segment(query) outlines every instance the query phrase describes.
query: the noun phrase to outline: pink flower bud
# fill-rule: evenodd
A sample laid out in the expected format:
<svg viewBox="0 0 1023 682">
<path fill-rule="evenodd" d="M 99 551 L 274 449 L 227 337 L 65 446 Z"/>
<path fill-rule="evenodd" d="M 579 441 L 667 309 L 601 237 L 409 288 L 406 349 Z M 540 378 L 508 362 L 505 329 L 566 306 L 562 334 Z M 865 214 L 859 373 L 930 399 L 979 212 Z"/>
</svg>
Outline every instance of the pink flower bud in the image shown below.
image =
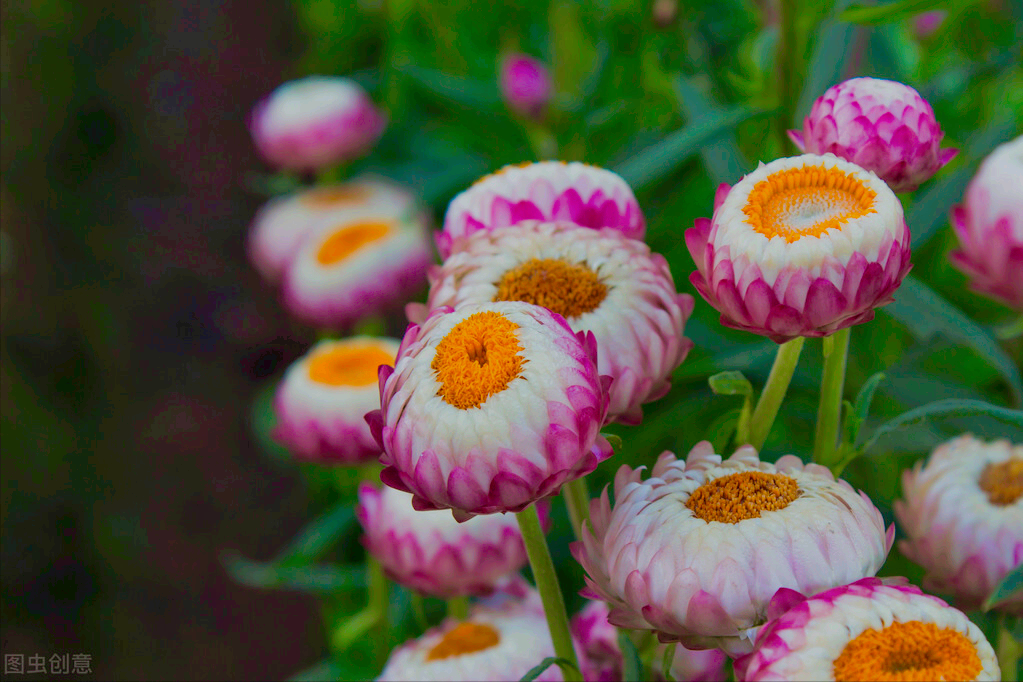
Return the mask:
<svg viewBox="0 0 1023 682">
<path fill-rule="evenodd" d="M 527 118 L 538 119 L 542 118 L 547 104 L 551 98 L 552 86 L 548 69 L 543 63 L 525 54 L 514 53 L 507 56 L 502 60 L 500 72 L 500 89 L 509 108 Z"/>
</svg>

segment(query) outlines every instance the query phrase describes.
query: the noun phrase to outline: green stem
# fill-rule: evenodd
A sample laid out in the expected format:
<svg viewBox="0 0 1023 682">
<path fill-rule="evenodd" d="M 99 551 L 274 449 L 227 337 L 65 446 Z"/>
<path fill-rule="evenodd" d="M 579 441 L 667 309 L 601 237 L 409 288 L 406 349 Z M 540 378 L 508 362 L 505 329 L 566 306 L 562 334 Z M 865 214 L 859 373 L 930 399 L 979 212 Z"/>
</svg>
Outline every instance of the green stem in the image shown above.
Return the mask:
<svg viewBox="0 0 1023 682">
<path fill-rule="evenodd" d="M 763 390 L 754 409 L 750 423 L 748 439 L 743 439 L 739 444 L 749 443 L 759 451 L 766 440 L 780 407 L 796 367 L 804 342 L 804 337 L 798 337 L 779 345 L 776 357 Z"/>
<path fill-rule="evenodd" d="M 341 183 L 345 177 L 344 166 L 338 164 L 329 166 L 319 169 L 316 173 L 316 185 L 320 186 L 335 185 Z"/>
<path fill-rule="evenodd" d="M 367 554 L 368 590 L 368 609 L 377 617 L 373 628 L 375 632 L 374 641 L 374 652 L 379 666 L 383 665 L 389 652 L 388 642 L 389 634 L 389 583 L 381 565 L 376 559 Z"/>
<path fill-rule="evenodd" d="M 829 467 L 836 463 L 835 458 L 837 451 L 841 408 L 850 336 L 850 328 L 845 328 L 823 339 L 824 366 L 821 383 L 818 414 L 815 433 L 813 462 Z"/>
<path fill-rule="evenodd" d="M 516 514 L 538 590 L 540 594 L 553 643 L 556 656 L 570 662 L 575 666 L 575 670 L 563 670 L 564 682 L 582 682 L 578 661 L 572 644 L 567 613 L 563 597 L 543 531 L 541 527 L 535 504 L 531 505 Z"/>
<path fill-rule="evenodd" d="M 584 477 L 570 481 L 564 485 L 562 495 L 564 499 L 575 535 L 578 540 L 582 540 L 582 530 L 588 518 L 590 497 Z"/>
<path fill-rule="evenodd" d="M 447 616 L 459 621 L 463 621 L 468 618 L 469 608 L 469 600 L 468 596 L 457 596 L 447 600 Z"/>
<path fill-rule="evenodd" d="M 778 101 L 781 111 L 775 120 L 777 137 L 780 145 L 781 156 L 785 156 L 792 152 L 792 144 L 787 132 L 794 118 L 795 91 L 796 49 L 796 29 L 797 13 L 796 0 L 779 0 L 779 34 L 775 58 L 776 77 L 778 86 Z"/>
<path fill-rule="evenodd" d="M 1017 319 L 1013 321 L 995 329 L 995 336 L 1001 340 L 1011 340 L 1023 335 L 1023 313 Z"/>
<path fill-rule="evenodd" d="M 1017 641 L 1010 630 L 1010 621 L 1012 617 L 1004 614 L 999 623 L 996 646 L 996 652 L 1003 682 L 1015 681 L 1020 679 L 1018 675 L 1020 671 L 1019 665 L 1023 654 L 1023 643 Z"/>
<path fill-rule="evenodd" d="M 676 643 L 665 644 L 665 650 L 661 666 L 662 673 L 665 679 L 669 682 L 673 682 L 673 679 L 671 675 L 671 668 L 676 652 Z"/>
</svg>

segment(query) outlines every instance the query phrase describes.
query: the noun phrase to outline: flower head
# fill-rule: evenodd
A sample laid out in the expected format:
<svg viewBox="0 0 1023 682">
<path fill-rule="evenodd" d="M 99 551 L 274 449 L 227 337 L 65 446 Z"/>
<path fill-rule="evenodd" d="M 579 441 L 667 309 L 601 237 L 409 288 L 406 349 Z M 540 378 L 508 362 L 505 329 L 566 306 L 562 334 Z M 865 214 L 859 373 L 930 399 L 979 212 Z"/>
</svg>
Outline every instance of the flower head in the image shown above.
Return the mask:
<svg viewBox="0 0 1023 682">
<path fill-rule="evenodd" d="M 249 257 L 256 268 L 269 282 L 276 282 L 293 260 L 307 236 L 326 225 L 362 218 L 376 218 L 382 215 L 401 218 L 416 210 L 414 197 L 402 187 L 381 178 L 365 177 L 338 185 L 316 187 L 273 199 L 258 211 L 251 227 L 248 243 Z"/>
<path fill-rule="evenodd" d="M 359 489 L 357 515 L 365 531 L 364 542 L 368 550 L 381 564 L 389 576 L 398 583 L 428 595 L 445 598 L 463 595 L 486 595 L 493 592 L 501 579 L 519 570 L 528 560 L 515 516 L 499 514 L 476 516 L 460 524 L 444 511 L 418 511 L 413 508 L 411 494 L 385 486 L 381 489 L 365 482 Z"/>
<path fill-rule="evenodd" d="M 354 81 L 341 77 L 312 76 L 283 84 L 255 106 L 251 115 L 250 128 L 256 147 L 270 164 L 284 168 L 303 171 L 313 170 L 362 156 L 376 143 L 386 126 L 386 116 L 378 110 L 364 90 Z"/>
<path fill-rule="evenodd" d="M 598 372 L 612 377 L 609 415 L 627 423 L 638 423 L 642 416 L 641 405 L 663 396 L 669 389 L 671 372 L 682 362 L 693 343 L 683 336 L 683 327 L 693 308 L 693 297 L 677 292 L 667 262 L 640 240 L 630 239 L 617 230 L 583 228 L 568 222 L 549 223 L 529 220 L 495 232 L 476 232 L 465 241 L 464 248 L 432 271 L 428 308 L 514 299 L 544 306 L 563 316 L 575 332 L 592 332 L 598 345 Z"/>
<path fill-rule="evenodd" d="M 958 149 L 939 149 L 943 134 L 930 105 L 912 88 L 899 82 L 870 78 L 855 78 L 831 87 L 814 102 L 810 115 L 805 118 L 802 132 L 790 130 L 789 135 L 800 150 L 815 154 L 831 153 L 875 173 L 897 192 L 913 191 L 957 155 Z"/>
<path fill-rule="evenodd" d="M 283 285 L 284 303 L 290 312 L 309 323 L 330 328 L 347 328 L 362 319 L 401 306 L 425 285 L 427 269 L 433 260 L 433 252 L 429 239 L 427 214 L 416 204 L 407 204 L 404 213 L 396 214 L 396 205 L 386 208 L 347 213 L 328 223 L 324 222 L 305 238 L 284 274 Z"/>
<path fill-rule="evenodd" d="M 591 527 L 571 549 L 587 573 L 585 596 L 605 599 L 611 604 L 611 622 L 622 627 L 654 630 L 662 641 L 677 641 L 690 648 L 719 647 L 731 654 L 748 652 L 755 629 L 765 622 L 768 601 L 783 587 L 808 595 L 876 573 L 883 563 L 893 540 L 894 526 L 886 530 L 880 513 L 863 493 L 856 493 L 845 481 L 836 481 L 825 467 L 804 463 L 791 454 L 773 464 L 759 461 L 754 448 L 745 445 L 724 462 L 706 441 L 695 446 L 683 462 L 670 453 L 662 454 L 647 481 L 641 480 L 640 471 L 623 466 L 615 477 L 615 508 L 611 509 L 606 492 L 591 504 Z"/>
<path fill-rule="evenodd" d="M 442 232 L 436 236 L 441 256 L 445 258 L 460 247 L 461 240 L 477 231 L 499 229 L 525 220 L 568 221 L 584 227 L 597 228 L 609 227 L 619 230 L 629 237 L 640 239 L 645 235 L 645 222 L 637 201 L 630 187 L 621 177 L 608 170 L 577 162 L 546 161 L 505 167 L 481 179 L 453 199 L 446 213 Z"/>
<path fill-rule="evenodd" d="M 384 483 L 413 493 L 416 509 L 451 508 L 459 520 L 478 514 L 521 510 L 536 500 L 556 494 L 564 483 L 586 474 L 612 453 L 599 431 L 607 416 L 607 378 L 597 374 L 593 336 L 575 335 L 561 316 L 539 306 L 519 302 L 499 302 L 437 310 L 421 325 L 409 325 L 394 370 L 381 370 L 381 410 L 366 417 L 383 447 Z"/>
<path fill-rule="evenodd" d="M 907 539 L 899 542 L 900 551 L 925 568 L 924 586 L 929 590 L 952 595 L 955 603 L 965 609 L 979 608 L 1000 582 L 1023 561 L 1023 445 L 1012 445 L 1007 439 L 986 443 L 966 434 L 936 447 L 925 466 L 921 461 L 913 470 L 903 472 L 904 499 L 895 501 L 895 513 Z M 1023 594 L 1018 594 L 1000 607 L 1007 611 L 1023 616 Z"/>
<path fill-rule="evenodd" d="M 547 67 L 541 62 L 525 54 L 516 53 L 505 56 L 501 61 L 499 85 L 503 97 L 510 109 L 527 118 L 541 119 L 552 94 L 552 84 Z"/>
<path fill-rule="evenodd" d="M 623 663 L 623 656 L 619 646 L 617 628 L 608 621 L 609 611 L 608 606 L 602 601 L 589 601 L 571 620 L 571 634 L 582 651 L 580 662 L 584 678 L 589 682 L 609 682 L 622 679 Z"/>
<path fill-rule="evenodd" d="M 274 438 L 286 446 L 295 457 L 326 464 L 357 465 L 375 460 L 380 455 L 380 449 L 364 419 L 366 413 L 379 408 L 378 369 L 382 365 L 393 366 L 400 342 L 393 339 L 360 336 L 337 341 L 325 340 L 318 343 L 288 369 L 275 395 L 274 405 L 278 423 L 273 433 Z"/>
<path fill-rule="evenodd" d="M 910 269 L 910 236 L 898 198 L 877 176 L 831 154 L 778 159 L 755 170 L 732 187 L 720 187 L 712 220 L 701 218 L 684 235 L 697 269 L 689 280 L 709 303 L 721 312 L 721 324 L 766 336 L 780 343 L 799 336 L 819 337 L 874 318 L 874 308 L 891 302 L 893 293 Z"/>
<path fill-rule="evenodd" d="M 953 208 L 951 219 L 962 248 L 950 254 L 952 263 L 970 278 L 970 287 L 1023 313 L 1023 135 L 996 148 L 984 161 L 968 186 L 962 204 Z"/>
<path fill-rule="evenodd" d="M 479 682 L 519 679 L 545 658 L 554 656 L 554 648 L 543 610 L 537 608 L 536 600 L 509 601 L 497 607 L 475 605 L 465 621 L 446 620 L 417 639 L 411 640 L 393 650 L 378 680 L 382 682 L 418 681 L 423 682 L 434 680 L 448 682 L 472 681 Z M 557 665 L 548 668 L 536 680 L 547 681 L 564 679 Z"/>
<path fill-rule="evenodd" d="M 737 680 L 748 682 L 763 680 L 831 680 L 840 682 L 866 680 L 893 682 L 909 680 L 1000 680 L 1000 670 L 993 650 L 980 630 L 960 611 L 908 584 L 868 578 L 831 589 L 805 600 L 783 595 L 771 606 L 771 620 L 758 632 L 754 651 L 735 663 Z"/>
</svg>

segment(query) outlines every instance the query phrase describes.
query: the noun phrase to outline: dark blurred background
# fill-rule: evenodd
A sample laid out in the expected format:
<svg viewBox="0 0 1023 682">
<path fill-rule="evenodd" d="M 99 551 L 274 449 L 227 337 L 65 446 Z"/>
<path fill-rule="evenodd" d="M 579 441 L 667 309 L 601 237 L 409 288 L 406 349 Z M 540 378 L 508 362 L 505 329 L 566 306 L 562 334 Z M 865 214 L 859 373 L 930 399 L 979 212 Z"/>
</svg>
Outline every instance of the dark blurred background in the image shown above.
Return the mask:
<svg viewBox="0 0 1023 682">
<path fill-rule="evenodd" d="M 295 330 L 244 259 L 244 232 L 260 199 L 242 190 L 244 173 L 260 167 L 244 122 L 252 103 L 287 78 L 300 48 L 292 9 L 282 0 L 209 0 L 106 2 L 32 0 L 3 3 L 2 15 L 2 499 L 2 650 L 4 654 L 88 653 L 95 679 L 281 679 L 323 656 L 322 621 L 312 598 L 240 587 L 226 576 L 218 556 L 226 548 L 264 559 L 286 542 L 308 515 L 309 495 L 294 469 L 260 456 L 245 424 L 254 387 L 302 351 L 303 330 Z"/>
</svg>

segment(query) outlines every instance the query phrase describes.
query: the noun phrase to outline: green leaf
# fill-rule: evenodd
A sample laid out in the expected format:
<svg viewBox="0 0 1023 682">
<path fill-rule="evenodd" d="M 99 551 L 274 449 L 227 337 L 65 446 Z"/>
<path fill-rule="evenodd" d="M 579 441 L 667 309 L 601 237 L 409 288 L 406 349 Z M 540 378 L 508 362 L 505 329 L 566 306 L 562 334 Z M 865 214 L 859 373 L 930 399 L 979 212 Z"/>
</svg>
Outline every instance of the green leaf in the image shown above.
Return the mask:
<svg viewBox="0 0 1023 682">
<path fill-rule="evenodd" d="M 322 594 L 348 590 L 365 588 L 366 584 L 363 566 L 340 566 L 325 564 L 318 564 L 294 567 L 280 565 L 275 562 L 265 563 L 249 560 L 233 552 L 228 552 L 222 557 L 222 561 L 229 574 L 238 582 L 247 586 L 265 589 L 288 589 Z"/>
<path fill-rule="evenodd" d="M 462 76 L 451 75 L 437 70 L 405 63 L 398 69 L 423 90 L 443 98 L 470 108 L 494 108 L 501 103 L 501 95 L 495 82 L 480 81 Z"/>
<path fill-rule="evenodd" d="M 821 23 L 818 27 L 812 55 L 808 64 L 804 85 L 794 112 L 798 120 L 792 123 L 800 127 L 802 118 L 809 113 L 813 103 L 828 88 L 840 82 L 847 59 L 849 45 L 853 42 L 854 26 L 838 19 L 836 15 L 848 6 L 850 0 L 838 0 L 830 18 Z"/>
<path fill-rule="evenodd" d="M 897 0 L 897 1 L 879 5 L 853 5 L 840 14 L 840 19 L 849 23 L 866 24 L 880 24 L 903 20 L 921 12 L 940 8 L 941 4 L 937 3 L 933 0 Z"/>
<path fill-rule="evenodd" d="M 620 452 L 623 446 L 623 442 L 620 436 L 612 433 L 600 433 L 610 444 L 615 452 Z"/>
<path fill-rule="evenodd" d="M 275 560 L 280 565 L 292 566 L 306 564 L 318 558 L 330 548 L 353 522 L 355 518 L 354 508 L 350 502 L 338 505 L 328 512 L 310 523 L 295 537 L 291 543 Z"/>
<path fill-rule="evenodd" d="M 727 448 L 737 428 L 742 409 L 737 408 L 728 411 L 722 414 L 709 425 L 703 433 L 704 437 L 714 445 L 714 452 L 724 452 Z"/>
<path fill-rule="evenodd" d="M 1004 602 L 1018 595 L 1023 592 L 1023 563 L 1015 567 L 999 584 L 985 602 L 982 610 L 987 611 Z"/>
<path fill-rule="evenodd" d="M 703 117 L 670 134 L 657 143 L 641 151 L 631 158 L 618 165 L 615 169 L 636 191 L 663 178 L 675 170 L 691 157 L 698 152 L 703 153 L 705 146 L 711 139 L 731 129 L 739 123 L 767 110 L 744 106 L 736 106 Z M 737 181 L 742 173 L 732 178 L 732 182 Z"/>
<path fill-rule="evenodd" d="M 949 226 L 949 213 L 953 205 L 962 200 L 966 186 L 976 170 L 976 162 L 988 155 L 990 151 L 1013 135 L 1015 123 L 1011 117 L 1002 117 L 981 129 L 970 138 L 961 154 L 965 156 L 967 162 L 959 162 L 957 168 L 950 172 L 942 172 L 939 178 L 929 185 L 912 204 L 906 214 L 906 221 L 912 230 L 911 243 L 912 249 L 918 249 L 930 240 L 940 228 Z"/>
<path fill-rule="evenodd" d="M 745 119 L 740 119 L 716 135 L 717 139 L 709 140 L 698 149 L 708 174 L 715 185 L 723 183 L 735 184 L 750 169 L 750 165 L 737 146 L 734 136 L 726 132 Z M 677 77 L 674 84 L 679 106 L 684 113 L 691 126 L 707 119 L 713 120 L 724 115 L 728 110 L 724 110 L 698 88 L 690 78 Z M 755 113 L 775 113 L 776 109 Z M 755 112 L 751 112 L 743 118 L 751 118 Z"/>
<path fill-rule="evenodd" d="M 623 654 L 624 663 L 623 672 L 623 682 L 642 682 L 643 678 L 643 666 L 636 647 L 628 635 L 628 631 L 624 629 L 618 629 L 618 640 L 620 648 Z"/>
<path fill-rule="evenodd" d="M 271 436 L 276 425 L 276 416 L 273 406 L 273 400 L 277 385 L 279 379 L 275 379 L 266 383 L 254 396 L 249 415 L 250 425 L 250 430 L 262 452 L 272 459 L 281 462 L 292 462 L 290 452 Z"/>
<path fill-rule="evenodd" d="M 925 285 L 911 276 L 907 276 L 896 293 L 896 301 L 880 309 L 901 322 L 920 340 L 927 340 L 939 333 L 951 340 L 960 342 L 972 348 L 1006 379 L 1016 404 L 1023 404 L 1023 384 L 1021 380 L 1019 366 L 1007 354 L 988 332 L 955 307 Z"/>
<path fill-rule="evenodd" d="M 306 669 L 299 672 L 288 678 L 288 682 L 326 682 L 336 680 L 344 679 L 341 668 L 332 658 L 327 658 Z"/>
<path fill-rule="evenodd" d="M 749 380 L 740 371 L 730 370 L 717 373 L 708 378 L 708 382 L 711 389 L 716 395 L 741 395 L 748 398 L 753 396 L 753 387 Z"/>
<path fill-rule="evenodd" d="M 547 657 L 539 664 L 526 673 L 520 680 L 520 682 L 532 682 L 537 679 L 540 675 L 552 665 L 557 665 L 564 670 L 578 671 L 578 668 L 569 661 L 563 658 L 553 657 Z"/>
<path fill-rule="evenodd" d="M 1023 411 L 998 406 L 978 400 L 948 399 L 933 402 L 907 411 L 878 427 L 860 450 L 865 452 L 873 446 L 881 436 L 911 425 L 922 423 L 933 417 L 941 417 L 948 418 L 981 415 L 988 416 L 1023 429 Z"/>
<path fill-rule="evenodd" d="M 848 414 L 848 435 L 846 442 L 855 444 L 860 428 L 869 415 L 870 408 L 876 391 L 881 382 L 885 380 L 886 374 L 879 372 L 870 377 L 861 388 Z"/>
</svg>

